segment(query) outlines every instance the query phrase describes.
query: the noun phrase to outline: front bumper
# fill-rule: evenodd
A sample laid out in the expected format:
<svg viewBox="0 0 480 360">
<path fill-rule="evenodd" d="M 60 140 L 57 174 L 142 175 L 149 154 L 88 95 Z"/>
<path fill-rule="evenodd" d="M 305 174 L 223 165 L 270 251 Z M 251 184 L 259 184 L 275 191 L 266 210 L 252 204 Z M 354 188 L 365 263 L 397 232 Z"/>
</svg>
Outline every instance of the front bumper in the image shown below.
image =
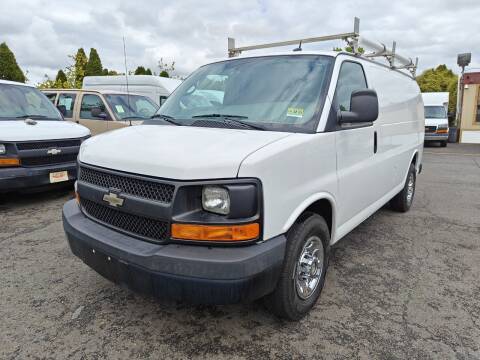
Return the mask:
<svg viewBox="0 0 480 360">
<path fill-rule="evenodd" d="M 155 244 L 143 241 L 115 231 L 88 219 L 81 211 L 74 199 L 63 205 L 63 223 L 70 247 L 73 253 L 101 275 L 112 281 L 126 286 L 135 291 L 151 294 L 155 296 L 205 304 L 224 304 L 255 300 L 273 291 L 276 285 L 283 262 L 286 242 L 286 238 L 282 235 L 259 244 L 237 247 L 212 247 L 197 245 L 171 244 Z"/>
<path fill-rule="evenodd" d="M 440 134 L 430 133 L 429 134 L 425 134 L 424 139 L 424 141 L 447 141 L 448 139 L 448 133 L 444 134 Z"/>
<path fill-rule="evenodd" d="M 51 185 L 49 174 L 53 172 L 68 171 L 69 181 L 74 181 L 77 176 L 77 169 L 75 161 L 70 163 L 60 164 L 46 166 L 30 167 L 22 167 L 0 168 L 0 192 L 3 192 L 33 188 Z M 54 184 L 64 184 L 64 182 Z"/>
</svg>

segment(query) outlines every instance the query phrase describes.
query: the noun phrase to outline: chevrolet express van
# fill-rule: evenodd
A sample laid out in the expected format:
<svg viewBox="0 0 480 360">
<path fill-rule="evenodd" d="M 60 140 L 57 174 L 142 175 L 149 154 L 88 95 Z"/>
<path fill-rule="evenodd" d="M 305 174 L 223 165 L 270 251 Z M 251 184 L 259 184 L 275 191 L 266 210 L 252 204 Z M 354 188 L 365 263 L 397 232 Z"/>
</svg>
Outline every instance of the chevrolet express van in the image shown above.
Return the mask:
<svg viewBox="0 0 480 360">
<path fill-rule="evenodd" d="M 158 110 L 159 106 L 148 97 L 134 93 L 127 93 L 115 91 L 101 90 L 61 89 L 44 89 L 42 91 L 62 113 L 65 119 L 78 123 L 90 129 L 92 135 L 96 135 L 100 133 L 132 125 L 139 125 L 143 120 L 148 119 Z"/>
<path fill-rule="evenodd" d="M 424 101 L 425 123 L 425 142 L 439 142 L 442 147 L 446 147 L 448 142 L 448 137 L 449 127 L 447 111 L 448 111 L 449 93 L 447 92 L 430 92 L 426 93 L 422 93 L 423 103 Z"/>
<path fill-rule="evenodd" d="M 46 97 L 34 87 L 20 83 L 0 80 L 0 192 L 19 191 L 33 188 L 37 188 L 75 180 L 77 173 L 77 156 L 81 143 L 90 136 L 89 130 L 80 125 L 65 121 L 60 113 Z"/>
<path fill-rule="evenodd" d="M 329 261 L 330 248 L 363 221 L 387 203 L 400 212 L 408 211 L 414 200 L 416 177 L 421 169 L 424 131 L 423 101 L 415 79 L 403 72 L 351 53 L 298 51 L 290 53 L 234 57 L 202 66 L 187 78 L 167 100 L 151 121 L 143 125 L 114 131 L 87 141 L 80 148 L 77 199 L 66 203 L 63 209 L 63 223 L 72 252 L 103 276 L 136 290 L 193 302 L 219 304 L 253 300 L 264 297 L 273 313 L 288 319 L 300 319 L 314 306 L 322 290 Z M 222 93 L 213 97 L 211 91 Z"/>
</svg>

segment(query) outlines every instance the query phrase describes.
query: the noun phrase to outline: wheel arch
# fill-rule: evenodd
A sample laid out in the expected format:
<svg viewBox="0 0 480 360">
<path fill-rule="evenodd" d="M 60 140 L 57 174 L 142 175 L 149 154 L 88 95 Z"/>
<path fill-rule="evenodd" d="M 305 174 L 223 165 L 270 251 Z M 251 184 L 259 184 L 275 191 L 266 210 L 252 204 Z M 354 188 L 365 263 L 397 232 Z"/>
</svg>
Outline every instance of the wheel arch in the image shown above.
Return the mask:
<svg viewBox="0 0 480 360">
<path fill-rule="evenodd" d="M 335 238 L 336 232 L 336 203 L 334 197 L 328 193 L 319 193 L 314 195 L 313 195 L 308 198 L 298 206 L 288 219 L 284 226 L 283 231 L 285 233 L 289 230 L 294 223 L 298 220 L 307 212 L 312 212 L 321 215 L 327 223 L 330 234 L 330 242 L 332 243 Z"/>
</svg>

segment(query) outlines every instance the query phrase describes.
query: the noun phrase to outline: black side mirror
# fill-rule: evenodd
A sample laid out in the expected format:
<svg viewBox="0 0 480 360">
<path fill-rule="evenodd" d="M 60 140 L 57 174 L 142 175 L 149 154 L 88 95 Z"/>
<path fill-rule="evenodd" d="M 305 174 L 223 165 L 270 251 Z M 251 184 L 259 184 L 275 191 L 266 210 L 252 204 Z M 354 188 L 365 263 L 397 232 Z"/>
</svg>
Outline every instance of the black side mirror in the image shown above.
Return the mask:
<svg viewBox="0 0 480 360">
<path fill-rule="evenodd" d="M 350 107 L 350 111 L 339 111 L 338 115 L 340 123 L 356 123 L 371 122 L 375 121 L 378 117 L 379 111 L 378 98 L 375 90 L 369 89 L 363 89 L 361 90 L 357 90 L 352 92 L 351 96 Z"/>
<path fill-rule="evenodd" d="M 105 119 L 107 118 L 107 116 L 105 112 L 104 113 L 100 107 L 92 107 L 91 110 L 91 115 L 94 117 Z"/>
<path fill-rule="evenodd" d="M 57 109 L 59 110 L 63 117 L 64 116 L 66 115 L 66 106 L 64 105 L 57 105 Z"/>
</svg>

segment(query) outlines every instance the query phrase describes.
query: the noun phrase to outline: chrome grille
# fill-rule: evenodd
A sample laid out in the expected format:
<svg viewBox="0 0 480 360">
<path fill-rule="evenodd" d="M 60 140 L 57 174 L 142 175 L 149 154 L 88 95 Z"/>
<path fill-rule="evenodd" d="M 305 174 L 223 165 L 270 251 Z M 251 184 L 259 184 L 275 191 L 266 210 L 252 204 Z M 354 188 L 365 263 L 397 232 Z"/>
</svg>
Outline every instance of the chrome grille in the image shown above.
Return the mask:
<svg viewBox="0 0 480 360">
<path fill-rule="evenodd" d="M 83 210 L 87 215 L 103 223 L 104 224 L 129 233 L 133 235 L 139 236 L 147 240 L 155 242 L 163 242 L 167 240 L 168 236 L 168 223 L 164 221 L 156 220 L 123 212 L 95 202 L 91 201 L 87 199 L 81 198 L 80 202 Z"/>
<path fill-rule="evenodd" d="M 109 189 L 110 188 L 115 188 L 119 190 L 123 193 L 147 199 L 167 203 L 171 203 L 175 189 L 174 185 L 153 181 L 145 180 L 127 176 L 110 173 L 82 166 L 80 169 L 80 173 L 79 180 L 91 184 Z"/>
</svg>

